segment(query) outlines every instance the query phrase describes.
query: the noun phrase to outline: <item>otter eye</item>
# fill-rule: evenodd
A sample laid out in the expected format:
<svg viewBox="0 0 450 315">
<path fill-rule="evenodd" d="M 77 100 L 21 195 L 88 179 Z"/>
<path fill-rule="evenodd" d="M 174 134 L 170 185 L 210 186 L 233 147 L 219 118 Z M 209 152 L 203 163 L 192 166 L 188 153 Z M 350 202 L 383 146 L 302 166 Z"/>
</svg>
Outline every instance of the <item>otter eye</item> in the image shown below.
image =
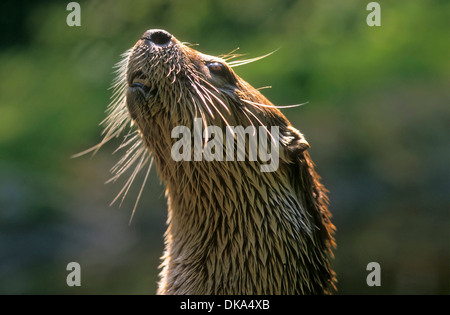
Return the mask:
<svg viewBox="0 0 450 315">
<path fill-rule="evenodd" d="M 226 65 L 220 62 L 207 62 L 206 65 L 211 73 L 224 79 L 230 84 L 232 84 L 232 85 L 236 83 L 236 79 L 235 77 Z"/>
<path fill-rule="evenodd" d="M 211 72 L 218 75 L 222 75 L 226 74 L 225 66 L 222 63 L 218 62 L 211 62 L 207 64 L 207 66 Z"/>
</svg>

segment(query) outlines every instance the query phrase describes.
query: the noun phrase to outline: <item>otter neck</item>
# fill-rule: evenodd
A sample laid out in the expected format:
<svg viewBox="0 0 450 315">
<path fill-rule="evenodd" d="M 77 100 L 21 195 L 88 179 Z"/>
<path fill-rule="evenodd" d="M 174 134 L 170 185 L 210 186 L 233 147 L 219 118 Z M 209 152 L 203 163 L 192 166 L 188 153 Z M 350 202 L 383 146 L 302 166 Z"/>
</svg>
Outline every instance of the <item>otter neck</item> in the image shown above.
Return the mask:
<svg viewBox="0 0 450 315">
<path fill-rule="evenodd" d="M 155 116 L 151 123 L 145 122 L 145 129 L 151 137 L 145 137 L 148 148 L 153 154 L 158 171 L 166 186 L 166 194 L 168 198 L 168 228 L 166 234 L 166 247 L 162 265 L 161 280 L 158 293 L 163 294 L 292 294 L 323 293 L 326 285 L 320 277 L 329 272 L 324 248 L 320 246 L 320 239 L 315 230 L 317 223 L 311 217 L 312 210 L 307 209 L 307 196 L 300 198 L 290 182 L 292 170 L 286 160 L 281 160 L 279 168 L 274 172 L 261 172 L 259 163 L 248 161 L 174 161 L 171 156 L 171 149 L 176 139 L 171 138 L 171 128 L 178 124 L 168 122 Z M 163 125 L 157 123 L 165 121 Z"/>
<path fill-rule="evenodd" d="M 290 294 L 323 293 L 322 283 L 313 277 L 317 270 L 312 270 L 312 266 L 321 264 L 318 254 L 311 252 L 312 246 L 307 246 L 316 242 L 313 225 L 308 216 L 304 205 L 299 203 L 290 186 L 287 170 L 283 167 L 273 173 L 261 173 L 256 162 L 209 162 L 203 161 L 179 162 L 175 165 L 168 165 L 172 160 L 160 160 L 156 155 L 156 163 L 167 188 L 166 193 L 168 197 L 168 228 L 166 234 L 166 245 L 159 294 Z"/>
</svg>

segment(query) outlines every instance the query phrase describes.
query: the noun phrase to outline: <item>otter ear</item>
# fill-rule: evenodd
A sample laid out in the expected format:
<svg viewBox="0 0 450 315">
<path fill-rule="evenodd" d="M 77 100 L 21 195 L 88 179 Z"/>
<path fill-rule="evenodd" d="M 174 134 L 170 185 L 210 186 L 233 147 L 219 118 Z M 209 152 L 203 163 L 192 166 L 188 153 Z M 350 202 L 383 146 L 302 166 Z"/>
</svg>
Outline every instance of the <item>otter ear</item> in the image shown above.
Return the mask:
<svg viewBox="0 0 450 315">
<path fill-rule="evenodd" d="M 291 161 L 295 162 L 302 153 L 310 147 L 304 136 L 298 130 L 291 126 L 288 126 L 288 132 L 283 137 L 286 144 L 287 154 Z"/>
</svg>

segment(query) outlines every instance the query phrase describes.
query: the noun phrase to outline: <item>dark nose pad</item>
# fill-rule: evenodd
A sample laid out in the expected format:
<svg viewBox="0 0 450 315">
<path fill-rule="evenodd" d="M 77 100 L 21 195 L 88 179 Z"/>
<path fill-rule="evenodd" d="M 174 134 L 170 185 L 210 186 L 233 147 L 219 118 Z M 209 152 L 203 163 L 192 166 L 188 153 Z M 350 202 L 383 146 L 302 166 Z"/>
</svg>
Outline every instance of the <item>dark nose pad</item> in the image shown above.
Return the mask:
<svg viewBox="0 0 450 315">
<path fill-rule="evenodd" d="M 158 29 L 154 29 L 156 30 L 149 30 L 144 33 L 141 38 L 149 41 L 154 44 L 158 46 L 164 46 L 168 45 L 171 41 L 172 37 L 172 35 L 164 30 Z"/>
</svg>

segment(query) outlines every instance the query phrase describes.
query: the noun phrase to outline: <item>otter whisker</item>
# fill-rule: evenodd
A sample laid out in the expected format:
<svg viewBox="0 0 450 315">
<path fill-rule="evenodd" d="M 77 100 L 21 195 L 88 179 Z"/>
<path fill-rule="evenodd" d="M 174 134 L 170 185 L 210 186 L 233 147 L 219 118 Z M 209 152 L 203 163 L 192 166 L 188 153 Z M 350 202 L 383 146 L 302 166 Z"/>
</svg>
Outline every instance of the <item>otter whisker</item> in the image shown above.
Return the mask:
<svg viewBox="0 0 450 315">
<path fill-rule="evenodd" d="M 245 102 L 257 108 L 260 107 L 275 108 L 279 109 L 290 108 L 299 107 L 308 104 L 309 102 L 302 103 L 300 104 L 284 105 L 278 106 L 280 105 L 271 105 L 260 103 L 249 101 L 250 100 L 241 99 L 241 101 Z"/>
<path fill-rule="evenodd" d="M 265 130 L 270 136 L 273 142 L 276 143 L 277 140 L 278 142 L 278 139 L 275 139 L 272 135 L 270 131 L 268 130 L 267 126 L 264 125 L 261 121 L 253 112 L 246 108 L 245 107 L 245 111 L 249 113 L 257 120 L 261 127 L 263 127 Z"/>
<path fill-rule="evenodd" d="M 137 129 L 130 129 L 127 135 L 125 136 L 124 137 L 123 141 L 115 151 L 113 151 L 113 154 L 126 147 L 131 143 L 133 142 L 140 141 L 140 136 Z M 128 137 L 132 135 L 133 134 L 135 135 L 131 137 L 131 138 L 127 140 Z"/>
<path fill-rule="evenodd" d="M 124 186 L 115 198 L 111 203 L 110 205 L 114 204 L 121 195 L 122 199 L 119 205 L 120 206 L 123 202 L 134 180 L 136 176 L 143 167 L 143 163 L 146 157 L 147 157 L 148 160 L 147 152 L 145 148 L 146 147 L 141 147 L 137 154 L 136 155 L 141 157 L 132 174 L 127 181 Z"/>
<path fill-rule="evenodd" d="M 153 158 L 152 157 L 151 159 L 149 155 L 150 161 L 150 162 L 142 184 L 137 198 L 129 221 L 129 225 L 131 225 L 131 222 L 133 218 L 138 205 L 140 199 L 143 191 L 143 189 L 147 181 L 153 162 Z M 144 163 L 144 165 L 147 163 L 147 159 Z"/>
<path fill-rule="evenodd" d="M 107 181 L 107 183 L 114 181 L 130 167 L 137 159 L 141 153 L 140 151 L 133 152 L 139 149 L 143 146 L 142 145 L 140 141 L 138 141 L 132 145 L 127 151 L 126 153 L 120 160 L 111 170 L 112 173 L 116 174 L 115 176 Z"/>
<path fill-rule="evenodd" d="M 212 118 L 214 118 L 214 114 L 213 113 L 207 104 L 206 100 L 205 99 L 203 94 L 198 88 L 196 84 L 191 84 L 192 88 L 194 89 L 196 93 L 195 95 L 199 97 L 202 101 L 202 104 L 205 105 L 208 111 L 211 115 Z M 191 98 L 194 104 L 195 103 L 196 103 L 194 98 L 191 94 Z"/>
<path fill-rule="evenodd" d="M 208 97 L 209 102 L 210 100 L 210 104 L 211 104 L 222 119 L 222 120 L 225 124 L 225 126 L 230 126 L 229 122 L 227 120 L 222 112 L 217 108 L 212 100 Z M 206 90 L 204 91 L 208 91 L 206 93 L 211 95 L 218 100 L 220 104 L 224 106 L 228 111 L 228 107 L 220 100 L 216 98 L 216 96 L 210 91 Z"/>
<path fill-rule="evenodd" d="M 243 111 L 243 113 L 246 117 L 247 119 L 250 123 L 253 128 L 254 131 L 256 129 L 254 124 L 252 120 L 250 118 L 246 113 L 246 111 Z"/>
<path fill-rule="evenodd" d="M 216 106 L 210 96 L 214 96 L 211 91 L 208 90 L 201 85 L 199 85 L 200 89 L 206 93 L 204 94 L 198 95 L 204 100 L 205 96 L 208 101 L 208 102 L 215 110 L 219 115 L 222 119 L 224 123 L 225 121 L 226 126 L 229 126 L 229 124 L 227 120 L 221 112 Z M 227 108 L 225 104 L 224 103 L 220 101 L 220 102 L 223 106 Z M 214 117 L 214 116 L 210 110 L 210 112 L 212 116 L 213 119 Z M 206 102 L 205 101 L 204 105 L 207 106 Z"/>
<path fill-rule="evenodd" d="M 244 54 L 235 54 L 233 53 L 240 49 L 239 46 L 228 53 L 227 54 L 219 55 L 219 57 L 223 59 L 228 63 L 228 59 L 229 60 L 246 55 Z"/>
<path fill-rule="evenodd" d="M 195 43 L 183 42 L 181 43 L 187 47 L 199 46 L 199 44 Z"/>
<path fill-rule="evenodd" d="M 265 55 L 253 58 L 241 60 L 227 62 L 230 67 L 235 67 L 243 65 L 257 61 L 265 58 L 271 55 L 277 51 L 279 50 L 279 48 Z"/>
<path fill-rule="evenodd" d="M 207 87 L 203 87 L 202 85 L 202 89 L 207 93 L 214 97 L 223 107 L 227 110 L 228 114 L 231 114 L 229 107 L 224 103 L 222 99 L 221 99 L 213 93 Z M 201 79 L 203 83 L 204 83 L 210 88 L 218 94 L 220 95 L 220 91 L 210 83 L 207 81 L 203 79 Z"/>
</svg>

